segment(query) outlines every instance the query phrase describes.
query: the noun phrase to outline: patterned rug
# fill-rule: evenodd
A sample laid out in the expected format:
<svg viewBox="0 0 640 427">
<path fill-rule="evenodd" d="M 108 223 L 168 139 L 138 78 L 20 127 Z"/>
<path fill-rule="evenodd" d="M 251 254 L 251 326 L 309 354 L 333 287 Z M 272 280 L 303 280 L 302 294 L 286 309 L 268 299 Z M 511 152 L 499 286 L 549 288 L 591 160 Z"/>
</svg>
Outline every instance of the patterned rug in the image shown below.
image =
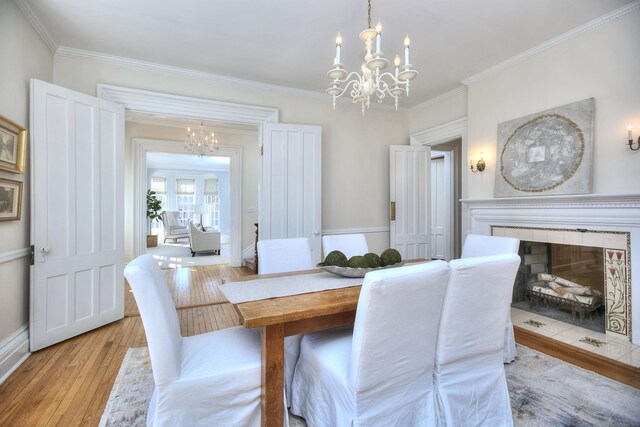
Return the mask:
<svg viewBox="0 0 640 427">
<path fill-rule="evenodd" d="M 522 346 L 518 346 L 518 356 L 515 362 L 505 366 L 515 426 L 640 426 L 640 390 L 620 383 Z M 130 348 L 125 357 L 101 419 L 100 427 L 144 427 L 147 407 L 153 391 L 153 381 L 147 348 Z M 290 427 L 306 427 L 304 420 L 290 415 Z"/>
</svg>

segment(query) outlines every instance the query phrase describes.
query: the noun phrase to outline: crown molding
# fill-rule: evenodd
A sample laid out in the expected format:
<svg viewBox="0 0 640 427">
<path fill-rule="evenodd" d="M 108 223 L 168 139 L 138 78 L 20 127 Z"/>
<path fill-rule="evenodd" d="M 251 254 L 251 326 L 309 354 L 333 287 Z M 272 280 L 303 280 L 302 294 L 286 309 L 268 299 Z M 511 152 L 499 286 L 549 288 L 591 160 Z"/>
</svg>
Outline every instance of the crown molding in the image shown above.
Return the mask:
<svg viewBox="0 0 640 427">
<path fill-rule="evenodd" d="M 486 69 L 461 81 L 465 86 L 469 86 L 470 84 L 483 79 L 496 72 L 514 65 L 540 53 L 570 40 L 587 32 L 597 28 L 602 25 L 619 18 L 640 8 L 640 1 L 636 1 L 604 15 L 575 28 L 572 30 L 525 51 L 504 61 Z"/>
<path fill-rule="evenodd" d="M 22 13 L 38 34 L 47 46 L 51 53 L 55 54 L 58 48 L 58 44 L 55 40 L 43 25 L 33 11 L 29 5 L 23 0 L 13 0 L 18 7 Z"/>
<path fill-rule="evenodd" d="M 185 68 L 166 65 L 118 56 L 84 50 L 63 46 L 59 46 L 55 51 L 56 56 L 71 58 L 76 58 L 112 64 L 141 70 L 159 72 L 176 75 L 183 77 L 205 80 L 229 86 L 241 87 L 276 93 L 291 95 L 323 100 L 329 103 L 331 102 L 331 97 L 324 93 L 282 86 L 214 74 Z M 371 108 L 380 110 L 395 111 L 395 107 L 388 105 L 376 104 L 372 104 Z M 339 98 L 338 103 L 352 103 L 351 99 Z M 399 108 L 398 111 L 406 111 Z"/>
</svg>

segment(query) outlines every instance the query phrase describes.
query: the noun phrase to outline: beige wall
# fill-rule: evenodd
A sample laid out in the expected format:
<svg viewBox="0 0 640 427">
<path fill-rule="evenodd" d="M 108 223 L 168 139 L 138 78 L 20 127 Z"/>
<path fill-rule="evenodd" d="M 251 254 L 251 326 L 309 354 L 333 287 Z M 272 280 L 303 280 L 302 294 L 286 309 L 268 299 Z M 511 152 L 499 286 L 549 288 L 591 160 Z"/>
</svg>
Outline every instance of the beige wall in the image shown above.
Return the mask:
<svg viewBox="0 0 640 427">
<path fill-rule="evenodd" d="M 467 88 L 463 86 L 441 96 L 411 109 L 409 113 L 410 127 L 410 134 L 412 134 L 444 124 L 467 116 Z"/>
<path fill-rule="evenodd" d="M 34 78 L 50 81 L 52 77 L 53 56 L 44 43 L 13 2 L 0 0 L 0 50 L 3 58 L 0 62 L 0 114 L 28 129 L 29 113 L 29 79 Z M 0 264 L 0 290 L 2 294 L 0 301 L 0 343 L 28 322 L 29 294 L 29 266 L 27 256 Z M 27 153 L 27 165 L 25 174 L 17 174 L 0 171 L 1 178 L 23 181 L 23 192 L 22 213 L 20 221 L 0 221 L 0 255 L 27 248 L 30 244 L 29 211 L 29 157 Z"/>
<path fill-rule="evenodd" d="M 54 83 L 95 96 L 97 83 L 102 83 L 216 100 L 278 108 L 280 122 L 287 123 L 320 125 L 322 129 L 323 215 L 322 230 L 335 230 L 388 227 L 388 145 L 408 143 L 408 115 L 397 112 L 371 109 L 362 117 L 359 107 L 349 104 L 340 104 L 333 112 L 330 99 L 320 99 L 242 87 L 231 86 L 208 80 L 183 77 L 158 71 L 141 70 L 123 66 L 82 59 L 56 56 L 55 61 Z M 388 233 L 374 233 L 370 238 L 376 250 L 388 246 Z"/>
<path fill-rule="evenodd" d="M 626 145 L 627 122 L 636 123 L 636 138 L 640 133 L 640 27 L 640 11 L 636 11 L 610 22 L 483 79 L 470 84 L 468 91 L 468 149 L 470 153 L 484 152 L 487 168 L 484 173 L 470 176 L 468 182 L 468 198 L 493 198 L 497 129 L 498 123 L 591 97 L 595 98 L 593 193 L 638 193 L 640 185 L 640 152 L 632 153 Z"/>
<path fill-rule="evenodd" d="M 259 139 L 257 135 L 252 135 L 232 133 L 217 130 L 216 135 L 221 145 L 242 146 L 242 208 L 242 239 L 241 246 L 243 250 L 253 244 L 255 239 L 255 228 L 254 223 L 258 222 L 258 213 L 248 213 L 247 208 L 258 206 L 258 189 L 260 156 L 259 147 Z M 127 122 L 125 128 L 125 259 L 130 260 L 133 255 L 133 190 L 132 139 L 137 138 L 171 141 L 182 146 L 186 129 L 168 126 L 159 126 Z"/>
</svg>

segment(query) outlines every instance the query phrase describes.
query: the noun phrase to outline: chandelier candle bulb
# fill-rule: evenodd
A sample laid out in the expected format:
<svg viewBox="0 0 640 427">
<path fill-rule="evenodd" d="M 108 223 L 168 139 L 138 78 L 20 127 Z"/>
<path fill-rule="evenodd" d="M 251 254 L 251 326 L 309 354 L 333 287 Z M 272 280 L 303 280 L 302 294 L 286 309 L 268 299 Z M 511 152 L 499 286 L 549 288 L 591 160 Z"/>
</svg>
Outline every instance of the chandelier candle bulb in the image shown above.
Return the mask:
<svg viewBox="0 0 640 427">
<path fill-rule="evenodd" d="M 630 122 L 628 125 L 628 140 L 633 140 L 632 133 L 632 125 Z"/>
<path fill-rule="evenodd" d="M 398 55 L 396 55 L 394 59 L 395 71 L 395 75 L 396 79 L 397 79 L 399 71 L 399 67 L 401 62 L 400 56 Z"/>
<path fill-rule="evenodd" d="M 336 37 L 336 51 L 335 64 L 339 64 L 340 62 L 340 50 L 341 48 L 342 38 L 339 32 L 338 33 Z"/>
<path fill-rule="evenodd" d="M 376 28 L 376 53 L 379 54 L 381 53 L 381 34 L 382 26 L 380 21 L 378 21 Z"/>
<path fill-rule="evenodd" d="M 404 40 L 404 45 L 405 49 L 404 50 L 405 62 L 405 66 L 410 64 L 409 59 L 409 50 L 410 40 L 408 35 L 407 35 Z"/>
</svg>

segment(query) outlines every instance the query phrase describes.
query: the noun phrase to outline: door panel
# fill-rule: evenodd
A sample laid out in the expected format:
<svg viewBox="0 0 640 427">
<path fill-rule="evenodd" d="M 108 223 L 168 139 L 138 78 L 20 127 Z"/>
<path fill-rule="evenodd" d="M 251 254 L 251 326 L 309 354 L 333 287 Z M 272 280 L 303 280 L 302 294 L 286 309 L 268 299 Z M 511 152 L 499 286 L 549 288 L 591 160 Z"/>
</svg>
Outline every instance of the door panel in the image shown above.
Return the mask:
<svg viewBox="0 0 640 427">
<path fill-rule="evenodd" d="M 430 147 L 418 146 L 390 146 L 390 202 L 395 202 L 395 220 L 391 219 L 390 224 L 390 246 L 398 250 L 404 259 L 430 258 L 430 202 L 428 198 L 430 181 Z"/>
<path fill-rule="evenodd" d="M 321 262 L 321 127 L 315 126 L 269 123 L 263 127 L 263 147 L 259 239 L 307 237 L 311 246 L 314 263 Z"/>
<path fill-rule="evenodd" d="M 37 80 L 31 80 L 31 239 L 35 249 L 35 261 L 31 269 L 30 341 L 32 351 L 39 349 L 119 319 L 123 317 L 124 305 L 123 263 L 124 257 L 123 195 L 124 191 L 124 112 L 121 106 Z"/>
</svg>

